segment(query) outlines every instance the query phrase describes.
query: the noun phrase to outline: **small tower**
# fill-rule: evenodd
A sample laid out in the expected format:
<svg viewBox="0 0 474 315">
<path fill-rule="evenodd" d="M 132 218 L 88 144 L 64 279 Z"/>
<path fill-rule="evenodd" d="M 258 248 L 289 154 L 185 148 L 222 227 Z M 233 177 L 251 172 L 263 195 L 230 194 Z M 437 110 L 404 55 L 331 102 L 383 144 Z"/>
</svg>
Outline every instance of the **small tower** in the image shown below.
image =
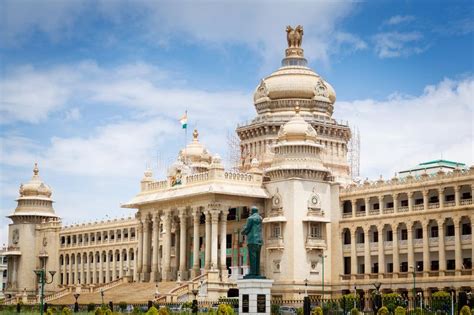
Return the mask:
<svg viewBox="0 0 474 315">
<path fill-rule="evenodd" d="M 32 179 L 25 184 L 21 184 L 17 201 L 17 207 L 13 213 L 7 217 L 13 221 L 9 226 L 7 255 L 8 259 L 8 275 L 6 293 L 16 297 L 26 291 L 30 295 L 36 295 L 38 282 L 33 270 L 40 269 L 59 272 L 58 256 L 59 252 L 59 241 L 58 234 L 61 227 L 61 223 L 53 208 L 52 192 L 51 188 L 40 179 L 38 166 L 35 162 Z M 45 286 L 45 292 L 54 291 L 57 286 L 58 280 L 56 276 L 54 283 Z"/>
<path fill-rule="evenodd" d="M 331 280 L 331 261 L 323 266 L 321 257 L 326 256 L 331 257 L 331 226 L 330 222 L 336 220 L 338 205 L 339 184 L 334 180 L 331 170 L 324 165 L 323 156 L 324 148 L 315 129 L 300 115 L 300 109 L 297 105 L 293 117 L 280 128 L 274 150 L 274 156 L 270 166 L 265 171 L 266 182 L 265 186 L 272 198 L 266 205 L 267 215 L 263 221 L 268 235 L 274 237 L 266 245 L 267 263 L 266 270 L 284 270 L 284 276 L 278 272 L 273 274 L 274 283 L 272 291 L 283 293 L 286 289 L 285 279 L 293 279 L 297 283 L 302 283 L 306 278 L 313 283 L 322 283 L 321 275 L 326 274 L 325 282 Z"/>
</svg>

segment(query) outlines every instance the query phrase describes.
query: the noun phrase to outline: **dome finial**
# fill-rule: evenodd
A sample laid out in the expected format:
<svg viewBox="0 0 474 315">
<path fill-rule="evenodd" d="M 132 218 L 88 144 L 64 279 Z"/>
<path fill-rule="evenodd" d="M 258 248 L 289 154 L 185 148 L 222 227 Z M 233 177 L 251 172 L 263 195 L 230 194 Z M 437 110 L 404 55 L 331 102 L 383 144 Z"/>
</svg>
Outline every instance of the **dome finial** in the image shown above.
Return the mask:
<svg viewBox="0 0 474 315">
<path fill-rule="evenodd" d="M 35 165 L 33 171 L 34 175 L 37 176 L 39 172 L 38 166 L 36 162 L 35 161 Z"/>
<path fill-rule="evenodd" d="M 194 129 L 193 134 L 193 138 L 196 142 L 198 139 L 199 134 L 197 130 L 198 129 Z"/>
</svg>

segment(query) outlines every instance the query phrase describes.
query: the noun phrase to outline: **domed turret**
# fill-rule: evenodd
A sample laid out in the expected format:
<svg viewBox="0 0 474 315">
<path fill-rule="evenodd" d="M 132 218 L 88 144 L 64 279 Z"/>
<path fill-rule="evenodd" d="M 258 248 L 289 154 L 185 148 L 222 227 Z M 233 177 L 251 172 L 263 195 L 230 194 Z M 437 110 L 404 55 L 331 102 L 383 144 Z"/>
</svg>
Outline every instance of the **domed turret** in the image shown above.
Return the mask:
<svg viewBox="0 0 474 315">
<path fill-rule="evenodd" d="M 52 191 L 50 187 L 43 182 L 39 176 L 39 171 L 37 163 L 35 163 L 32 179 L 25 184 L 21 184 L 19 191 L 20 196 L 17 200 L 18 204 L 14 213 L 9 217 L 26 215 L 39 216 L 57 217 L 52 206 L 53 200 L 51 199 Z"/>
<path fill-rule="evenodd" d="M 314 128 L 303 119 L 299 113 L 300 109 L 298 105 L 295 109 L 295 114 L 293 118 L 281 127 L 278 134 L 278 139 L 279 143 L 283 143 L 287 141 L 310 141 L 315 143 L 317 139 L 317 134 Z"/>
<path fill-rule="evenodd" d="M 286 50 L 286 56 L 282 61 L 282 67 L 267 77 L 261 80 L 254 93 L 254 103 L 259 114 L 270 112 L 274 114 L 279 112 L 284 113 L 292 110 L 295 104 L 291 100 L 300 100 L 302 111 L 313 113 L 315 111 L 323 113 L 330 117 L 333 111 L 333 105 L 336 100 L 336 94 L 332 86 L 311 69 L 307 66 L 307 62 L 304 56 L 304 51 L 301 47 L 303 32 L 302 26 L 298 26 L 294 29 L 288 25 L 287 30 L 288 47 Z M 289 100 L 285 102 L 282 100 Z"/>
<path fill-rule="evenodd" d="M 199 172 L 207 170 L 209 168 L 212 158 L 210 154 L 203 144 L 200 143 L 198 138 L 199 134 L 197 130 L 194 130 L 193 135 L 193 141 L 189 144 L 181 151 L 179 155 L 179 159 L 185 164 L 192 168 L 194 172 Z"/>
<path fill-rule="evenodd" d="M 321 154 L 324 147 L 318 142 L 316 130 L 300 116 L 299 107 L 296 107 L 294 116 L 279 129 L 277 144 L 274 146 L 275 154 L 270 167 L 266 171 L 266 175 L 273 179 L 277 179 L 293 177 L 320 179 L 327 179 L 330 173 L 321 160 Z"/>
</svg>

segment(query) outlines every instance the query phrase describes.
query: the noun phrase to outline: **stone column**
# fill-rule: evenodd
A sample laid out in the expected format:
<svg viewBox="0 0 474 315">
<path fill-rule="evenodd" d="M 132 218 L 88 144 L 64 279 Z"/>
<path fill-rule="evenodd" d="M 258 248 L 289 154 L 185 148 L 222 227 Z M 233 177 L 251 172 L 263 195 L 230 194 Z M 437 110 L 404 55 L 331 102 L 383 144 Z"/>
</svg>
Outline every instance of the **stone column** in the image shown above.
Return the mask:
<svg viewBox="0 0 474 315">
<path fill-rule="evenodd" d="M 393 207 L 394 213 L 397 213 L 398 211 L 398 193 L 396 193 L 392 195 L 393 199 Z"/>
<path fill-rule="evenodd" d="M 427 211 L 428 209 L 428 195 L 429 191 L 428 190 L 424 190 L 422 191 L 423 197 L 423 205 L 424 211 Z"/>
<path fill-rule="evenodd" d="M 117 276 L 117 258 L 116 253 L 117 252 L 113 251 L 112 258 L 113 258 L 112 267 L 112 274 L 111 272 L 112 277 L 112 281 L 116 280 Z"/>
<path fill-rule="evenodd" d="M 378 267 L 379 279 L 383 279 L 383 274 L 385 274 L 385 263 L 384 242 L 384 236 L 383 229 L 384 225 L 380 225 L 376 228 L 378 228 Z"/>
<path fill-rule="evenodd" d="M 471 263 L 474 264 L 474 216 L 472 216 L 470 217 L 471 225 Z M 472 196 L 472 198 L 474 198 L 474 194 L 470 196 Z M 471 264 L 471 268 L 474 268 L 472 266 Z M 474 185 L 473 186 L 474 188 Z"/>
<path fill-rule="evenodd" d="M 365 212 L 366 216 L 368 216 L 370 211 L 370 197 L 366 197 L 365 199 L 364 197 L 365 205 Z"/>
<path fill-rule="evenodd" d="M 226 209 L 227 210 L 222 210 L 221 214 L 220 237 L 220 250 L 221 248 L 220 257 L 220 262 L 221 276 L 223 281 L 228 279 L 227 278 L 228 274 L 226 263 L 227 247 L 226 249 L 227 233 L 227 220 L 228 210 Z"/>
<path fill-rule="evenodd" d="M 200 216 L 201 214 L 198 207 L 193 212 L 193 266 L 192 277 L 195 277 L 199 275 L 200 267 L 199 246 L 199 236 Z"/>
<path fill-rule="evenodd" d="M 93 252 L 92 255 L 92 260 L 89 265 L 90 266 L 89 271 L 90 269 L 90 274 L 92 275 L 90 284 L 95 284 L 96 282 L 97 268 L 97 264 L 95 252 Z"/>
<path fill-rule="evenodd" d="M 351 231 L 351 274 L 353 275 L 357 274 L 357 259 L 356 240 L 356 228 L 354 227 Z"/>
<path fill-rule="evenodd" d="M 110 280 L 110 259 L 109 252 L 106 252 L 105 267 L 105 282 L 103 283 L 108 283 Z"/>
<path fill-rule="evenodd" d="M 102 252 L 99 252 L 99 279 L 98 283 L 103 283 L 103 269 L 104 257 Z"/>
<path fill-rule="evenodd" d="M 455 206 L 459 206 L 460 204 L 460 189 L 461 187 L 457 185 L 454 186 L 455 196 Z"/>
<path fill-rule="evenodd" d="M 352 213 L 352 217 L 355 217 L 356 216 L 357 204 L 357 199 L 352 199 L 351 202 Z"/>
<path fill-rule="evenodd" d="M 408 253 L 407 255 L 408 267 L 412 266 L 414 271 L 416 272 L 417 271 L 416 264 L 414 257 L 413 237 L 413 229 L 412 222 L 408 222 L 406 223 L 407 227 L 407 249 Z"/>
<path fill-rule="evenodd" d="M 445 201 L 444 190 L 445 190 L 444 187 L 440 187 L 438 191 L 439 191 L 439 204 L 440 208 L 443 208 L 444 206 L 444 199 Z"/>
<path fill-rule="evenodd" d="M 142 281 L 143 279 L 142 275 L 143 269 L 143 224 L 140 218 L 138 218 L 137 232 L 138 242 L 138 254 L 135 260 L 137 261 L 137 266 L 136 271 L 138 275 L 138 281 Z"/>
<path fill-rule="evenodd" d="M 370 235 L 370 226 L 367 226 L 364 231 L 364 273 L 366 274 L 366 278 L 371 272 L 371 264 Z"/>
<path fill-rule="evenodd" d="M 438 242 L 439 250 L 438 248 L 439 256 L 439 263 L 440 275 L 444 275 L 444 273 L 446 270 L 445 246 L 445 234 L 444 223 L 444 219 L 440 219 L 442 220 L 438 220 L 438 228 L 439 232 L 438 237 Z"/>
<path fill-rule="evenodd" d="M 407 193 L 408 197 L 408 211 L 411 212 L 413 211 L 414 197 L 414 192 L 412 191 L 410 191 Z"/>
<path fill-rule="evenodd" d="M 423 271 L 426 277 L 431 267 L 430 264 L 430 260 L 429 243 L 428 222 L 426 221 L 422 221 L 423 244 Z"/>
<path fill-rule="evenodd" d="M 179 213 L 180 223 L 180 250 L 179 269 L 181 276 L 181 280 L 187 279 L 187 272 L 186 255 L 187 243 L 186 245 L 187 235 L 186 230 L 187 226 L 186 222 L 187 218 L 186 213 L 186 209 L 181 209 Z"/>
<path fill-rule="evenodd" d="M 399 261 L 398 240 L 398 223 L 396 223 L 392 225 L 393 242 L 392 240 L 392 256 L 393 268 L 394 278 L 398 278 L 399 269 L 400 265 Z"/>
<path fill-rule="evenodd" d="M 212 233 L 211 248 L 211 269 L 215 271 L 218 267 L 218 229 L 219 211 L 215 210 L 214 209 L 211 213 L 212 219 L 212 230 L 211 235 Z"/>
<path fill-rule="evenodd" d="M 384 202 L 384 197 L 385 196 L 381 195 L 379 197 L 378 195 L 379 203 L 379 208 L 380 214 L 384 214 L 383 213 L 385 207 Z"/>
<path fill-rule="evenodd" d="M 149 281 L 150 263 L 150 221 L 148 217 L 147 217 L 144 222 L 143 229 L 143 281 Z"/>
<path fill-rule="evenodd" d="M 74 284 L 78 284 L 79 274 L 78 258 L 78 254 L 75 254 L 75 260 L 74 271 L 75 269 L 74 274 Z"/>
<path fill-rule="evenodd" d="M 211 216 L 210 211 L 206 211 L 205 214 L 206 221 L 205 224 L 205 270 L 209 270 L 210 269 L 211 259 L 211 231 Z"/>
<path fill-rule="evenodd" d="M 153 214 L 152 223 L 152 266 L 150 278 L 150 282 L 155 282 L 159 280 L 158 272 L 158 267 L 159 245 L 159 234 L 160 222 L 160 218 L 158 213 Z"/>
<path fill-rule="evenodd" d="M 164 228 L 163 252 L 162 267 L 162 277 L 163 281 L 170 281 L 171 279 L 170 259 L 171 251 L 171 219 L 169 213 L 165 213 L 162 217 Z"/>
<path fill-rule="evenodd" d="M 460 226 L 461 222 L 459 217 L 453 217 L 454 228 L 455 230 L 454 236 L 455 244 L 455 263 L 456 275 L 461 275 L 461 272 L 463 263 L 462 259 L 461 238 L 461 230 Z"/>
<path fill-rule="evenodd" d="M 123 271 L 125 266 L 124 265 L 124 259 L 123 252 L 121 249 L 119 252 L 120 261 L 119 268 L 119 278 L 122 278 L 126 276 Z"/>
</svg>

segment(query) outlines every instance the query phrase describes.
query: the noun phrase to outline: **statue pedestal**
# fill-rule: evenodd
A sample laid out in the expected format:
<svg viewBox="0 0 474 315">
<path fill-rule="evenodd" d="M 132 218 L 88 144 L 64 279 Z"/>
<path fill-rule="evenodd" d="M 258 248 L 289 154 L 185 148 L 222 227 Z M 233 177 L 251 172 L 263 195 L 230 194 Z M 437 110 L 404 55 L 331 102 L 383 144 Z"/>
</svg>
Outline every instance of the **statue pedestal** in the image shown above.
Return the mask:
<svg viewBox="0 0 474 315">
<path fill-rule="evenodd" d="M 269 279 L 243 279 L 237 281 L 237 286 L 239 290 L 239 314 L 248 314 L 250 315 L 265 314 L 269 315 L 271 312 L 271 289 L 274 281 Z"/>
</svg>

